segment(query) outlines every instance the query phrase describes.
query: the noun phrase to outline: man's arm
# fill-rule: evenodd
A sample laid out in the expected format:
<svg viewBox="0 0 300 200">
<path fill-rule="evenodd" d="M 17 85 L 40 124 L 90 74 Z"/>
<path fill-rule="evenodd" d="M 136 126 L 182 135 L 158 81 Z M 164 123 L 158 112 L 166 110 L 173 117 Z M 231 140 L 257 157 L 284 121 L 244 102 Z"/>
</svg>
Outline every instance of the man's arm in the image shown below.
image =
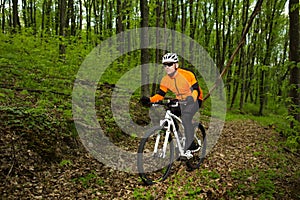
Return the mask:
<svg viewBox="0 0 300 200">
<path fill-rule="evenodd" d="M 156 102 L 164 99 L 164 97 L 167 91 L 167 88 L 163 86 L 160 86 L 160 88 L 158 92 L 154 96 L 150 97 L 150 102 Z"/>
</svg>

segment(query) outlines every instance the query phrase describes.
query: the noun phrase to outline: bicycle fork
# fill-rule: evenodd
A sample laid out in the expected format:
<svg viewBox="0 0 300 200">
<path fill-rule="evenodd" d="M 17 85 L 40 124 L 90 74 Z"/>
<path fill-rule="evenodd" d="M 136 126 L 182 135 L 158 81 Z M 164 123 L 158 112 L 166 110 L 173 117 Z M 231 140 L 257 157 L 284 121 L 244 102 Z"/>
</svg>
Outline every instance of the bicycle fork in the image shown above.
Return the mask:
<svg viewBox="0 0 300 200">
<path fill-rule="evenodd" d="M 165 136 L 163 145 L 162 149 L 159 149 L 158 147 L 160 142 L 161 136 L 160 132 L 158 135 L 157 135 L 154 147 L 153 155 L 159 158 L 165 158 L 166 156 L 166 152 L 169 140 L 170 133 L 171 132 L 167 130 L 165 133 Z"/>
</svg>

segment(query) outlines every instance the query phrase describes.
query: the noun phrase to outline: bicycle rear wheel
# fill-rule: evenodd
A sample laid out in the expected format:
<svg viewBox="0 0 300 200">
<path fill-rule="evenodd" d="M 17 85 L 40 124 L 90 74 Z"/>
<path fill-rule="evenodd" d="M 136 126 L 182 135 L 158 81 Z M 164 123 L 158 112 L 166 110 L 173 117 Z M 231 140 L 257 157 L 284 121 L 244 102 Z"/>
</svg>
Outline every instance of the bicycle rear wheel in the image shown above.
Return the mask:
<svg viewBox="0 0 300 200">
<path fill-rule="evenodd" d="M 149 130 L 141 141 L 139 145 L 138 150 L 137 164 L 139 175 L 145 184 L 150 185 L 166 179 L 170 172 L 172 164 L 174 161 L 174 155 L 175 157 L 174 150 L 174 143 L 170 134 L 168 141 L 167 149 L 163 157 L 163 146 L 165 139 L 166 134 L 164 128 L 160 126 L 156 126 Z M 154 154 L 154 149 L 156 141 L 159 140 L 158 145 L 158 152 Z"/>
<path fill-rule="evenodd" d="M 206 153 L 206 147 L 207 143 L 205 129 L 201 123 L 195 123 L 193 124 L 194 130 L 194 142 L 195 146 L 193 150 L 192 151 L 193 157 L 186 162 L 187 166 L 190 169 L 188 170 L 193 170 L 199 168 L 205 157 Z"/>
</svg>

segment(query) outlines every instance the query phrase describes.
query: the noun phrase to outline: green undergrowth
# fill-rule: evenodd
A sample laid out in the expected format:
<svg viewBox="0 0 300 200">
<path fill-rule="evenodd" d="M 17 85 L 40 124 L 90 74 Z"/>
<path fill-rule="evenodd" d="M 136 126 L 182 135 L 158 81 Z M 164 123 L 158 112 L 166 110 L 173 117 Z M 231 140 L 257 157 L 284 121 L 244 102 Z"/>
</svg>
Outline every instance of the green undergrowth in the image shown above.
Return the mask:
<svg viewBox="0 0 300 200">
<path fill-rule="evenodd" d="M 233 109 L 228 111 L 226 115 L 226 121 L 245 120 L 251 119 L 257 122 L 261 125 L 265 127 L 273 129 L 281 135 L 285 140 L 285 144 L 291 151 L 295 152 L 300 150 L 300 123 L 294 121 L 291 116 L 288 113 L 287 109 L 283 106 L 277 106 L 277 109 L 273 108 L 266 109 L 264 112 L 264 115 L 260 116 L 257 114 L 258 107 L 252 104 L 246 104 L 243 111 Z M 292 120 L 293 120 L 294 125 L 292 129 L 290 125 Z"/>
</svg>

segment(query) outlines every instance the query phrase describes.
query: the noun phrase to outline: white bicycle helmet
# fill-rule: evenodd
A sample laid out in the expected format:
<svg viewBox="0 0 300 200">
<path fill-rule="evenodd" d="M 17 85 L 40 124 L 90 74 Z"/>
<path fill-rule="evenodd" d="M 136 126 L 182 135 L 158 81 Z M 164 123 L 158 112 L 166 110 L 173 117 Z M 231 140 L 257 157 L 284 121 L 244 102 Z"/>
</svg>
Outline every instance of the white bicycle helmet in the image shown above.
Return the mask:
<svg viewBox="0 0 300 200">
<path fill-rule="evenodd" d="M 162 63 L 164 64 L 165 63 L 177 63 L 179 61 L 176 53 L 168 53 L 164 55 L 162 59 Z"/>
</svg>

